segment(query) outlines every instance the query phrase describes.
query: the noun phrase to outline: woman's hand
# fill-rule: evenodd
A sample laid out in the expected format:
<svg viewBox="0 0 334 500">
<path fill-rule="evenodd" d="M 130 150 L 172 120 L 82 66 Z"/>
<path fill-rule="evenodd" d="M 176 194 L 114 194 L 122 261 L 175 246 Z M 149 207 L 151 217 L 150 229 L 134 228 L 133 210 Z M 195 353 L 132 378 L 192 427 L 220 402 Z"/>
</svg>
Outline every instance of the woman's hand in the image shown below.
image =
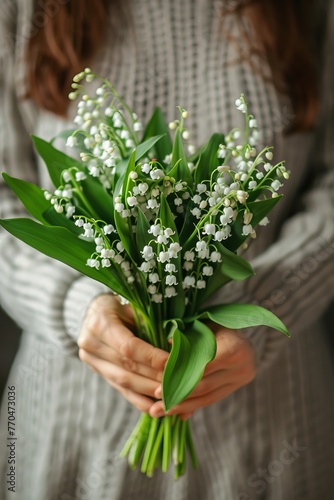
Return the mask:
<svg viewBox="0 0 334 500">
<path fill-rule="evenodd" d="M 124 396 L 131 403 L 138 409 L 155 417 L 164 415 L 161 397 L 161 384 L 163 369 L 168 357 L 168 353 L 152 346 L 136 337 L 133 332 L 135 327 L 131 307 L 121 305 L 117 297 L 112 295 L 101 295 L 94 300 L 88 309 L 78 341 L 80 359 L 101 376 Z M 182 418 L 188 418 L 198 409 L 209 405 L 222 399 L 254 379 L 255 375 L 255 358 L 253 350 L 248 341 L 242 338 L 237 331 L 226 329 L 214 324 L 209 325 L 215 333 L 217 341 L 217 353 L 215 358 L 206 368 L 202 379 L 187 399 L 170 410 L 169 414 L 180 414 Z"/>
<path fill-rule="evenodd" d="M 134 327 L 134 321 L 131 308 L 121 304 L 115 295 L 99 295 L 89 306 L 78 341 L 80 359 L 101 376 L 116 389 L 131 403 L 141 411 L 148 412 L 154 402 L 154 394 L 160 384 L 165 363 L 168 357 L 168 353 L 152 346 L 136 337 L 133 333 Z"/>
<path fill-rule="evenodd" d="M 241 337 L 238 331 L 230 330 L 210 323 L 210 327 L 215 333 L 217 341 L 217 353 L 215 359 L 207 365 L 202 379 L 192 393 L 181 403 L 171 409 L 167 414 L 180 414 L 181 418 L 185 419 L 190 417 L 197 409 L 210 405 L 226 397 L 238 389 L 252 381 L 255 377 L 255 357 L 253 349 L 247 340 Z M 151 407 L 149 412 L 151 416 L 156 417 L 164 415 L 162 401 L 158 401 Z M 161 399 L 161 386 L 156 389 L 154 396 L 158 399 Z"/>
</svg>

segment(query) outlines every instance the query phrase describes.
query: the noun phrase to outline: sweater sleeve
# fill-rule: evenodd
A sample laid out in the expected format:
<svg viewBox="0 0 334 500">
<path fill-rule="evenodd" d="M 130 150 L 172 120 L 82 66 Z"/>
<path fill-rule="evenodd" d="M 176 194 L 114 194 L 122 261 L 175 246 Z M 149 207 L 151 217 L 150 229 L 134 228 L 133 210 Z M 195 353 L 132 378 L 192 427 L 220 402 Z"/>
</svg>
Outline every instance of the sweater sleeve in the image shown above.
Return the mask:
<svg viewBox="0 0 334 500">
<path fill-rule="evenodd" d="M 214 303 L 225 301 L 227 292 L 229 302 L 251 302 L 269 309 L 287 325 L 293 338 L 302 336 L 305 327 L 317 323 L 334 298 L 334 225 L 333 221 L 334 207 L 334 73 L 333 65 L 334 36 L 334 5 L 327 14 L 327 36 L 324 43 L 323 50 L 320 96 L 321 101 L 314 143 L 309 163 L 312 174 L 312 179 L 297 201 L 299 211 L 286 220 L 281 229 L 278 239 L 263 253 L 255 258 L 252 262 L 256 275 L 240 286 L 234 283 L 214 296 Z M 283 334 L 264 327 L 259 327 L 243 332 L 254 346 L 259 371 L 272 364 L 282 347 L 289 341 Z"/>
<path fill-rule="evenodd" d="M 79 326 L 84 316 L 87 304 L 98 294 L 107 290 L 103 286 L 84 277 L 63 264 L 48 258 L 19 241 L 3 230 L 0 230 L 0 304 L 19 326 L 29 334 L 37 335 L 59 345 L 60 348 L 75 352 Z M 38 184 L 38 172 L 31 140 L 25 126 L 21 111 L 23 104 L 18 98 L 15 83 L 16 66 L 15 61 L 15 37 L 11 36 L 15 28 L 15 22 L 8 16 L 16 9 L 2 9 L 0 17 L 0 163 L 0 170 L 15 176 Z M 27 216 L 21 203 L 13 194 L 1 176 L 0 181 L 0 218 L 6 218 Z"/>
</svg>

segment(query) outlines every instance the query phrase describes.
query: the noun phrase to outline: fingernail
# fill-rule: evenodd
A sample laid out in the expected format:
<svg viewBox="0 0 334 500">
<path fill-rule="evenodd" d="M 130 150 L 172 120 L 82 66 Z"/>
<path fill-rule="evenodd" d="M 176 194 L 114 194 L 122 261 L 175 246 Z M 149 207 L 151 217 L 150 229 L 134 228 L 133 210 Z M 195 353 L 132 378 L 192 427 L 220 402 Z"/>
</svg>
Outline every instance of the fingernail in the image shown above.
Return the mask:
<svg viewBox="0 0 334 500">
<path fill-rule="evenodd" d="M 162 395 L 162 389 L 160 385 L 155 391 L 154 394 L 155 398 L 160 399 L 161 399 Z"/>
</svg>

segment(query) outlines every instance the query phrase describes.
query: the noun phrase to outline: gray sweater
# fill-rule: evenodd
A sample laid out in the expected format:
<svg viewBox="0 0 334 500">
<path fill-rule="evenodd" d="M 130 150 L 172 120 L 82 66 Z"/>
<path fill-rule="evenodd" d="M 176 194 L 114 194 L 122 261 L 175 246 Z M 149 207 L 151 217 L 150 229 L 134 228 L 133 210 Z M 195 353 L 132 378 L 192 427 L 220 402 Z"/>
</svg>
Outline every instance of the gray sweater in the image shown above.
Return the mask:
<svg viewBox="0 0 334 500">
<path fill-rule="evenodd" d="M 325 12 L 328 23 L 321 77 L 323 103 L 315 132 L 283 136 L 282 131 L 292 118 L 291 107 L 245 62 L 240 62 L 238 45 L 225 34 L 231 34 L 242 44 L 238 23 L 232 14 L 221 21 L 218 14 L 220 3 L 213 0 L 142 0 L 131 3 L 133 25 L 115 45 L 105 44 L 92 67 L 110 80 L 144 122 L 158 104 L 170 120 L 176 117 L 176 105 L 189 109 L 189 127 L 194 142 L 199 145 L 214 131 L 226 131 L 240 123 L 240 113 L 235 110 L 234 101 L 243 91 L 267 143 L 275 145 L 275 160 L 285 159 L 292 176 L 284 188 L 285 196 L 247 252 L 257 274 L 245 283 L 224 288 L 215 298 L 215 302 L 230 301 L 255 302 L 274 311 L 291 329 L 292 340 L 264 327 L 245 332 L 255 349 L 258 369 L 255 381 L 218 403 L 196 412 L 191 421 L 201 466 L 195 473 L 189 464 L 188 473 L 175 483 L 171 474 L 158 474 L 150 481 L 138 471 L 131 471 L 118 454 L 138 418 L 138 412 L 111 387 L 78 359 L 76 341 L 87 305 L 105 287 L 30 249 L 4 232 L 0 232 L 0 303 L 24 331 L 19 351 L 7 383 L 16 386 L 17 475 L 15 496 L 7 491 L 6 479 L 1 480 L 0 498 L 24 500 L 88 500 L 159 499 L 247 500 L 254 499 L 287 500 L 331 500 L 334 496 L 333 466 L 334 460 L 334 385 L 333 354 L 330 350 L 328 336 L 321 326 L 322 313 L 333 298 L 334 209 L 334 109 L 333 94 L 334 8 Z M 33 133 L 49 140 L 72 123 L 36 108 L 31 101 L 19 99 L 25 89 L 23 56 L 29 28 L 38 29 L 38 18 L 31 18 L 31 0 L 0 1 L 0 169 L 48 188 L 46 169 L 35 156 L 29 134 Z M 24 209 L 0 179 L 0 217 L 24 216 Z M 8 466 L 6 393 L 1 422 L 0 470 L 4 477 Z"/>
</svg>

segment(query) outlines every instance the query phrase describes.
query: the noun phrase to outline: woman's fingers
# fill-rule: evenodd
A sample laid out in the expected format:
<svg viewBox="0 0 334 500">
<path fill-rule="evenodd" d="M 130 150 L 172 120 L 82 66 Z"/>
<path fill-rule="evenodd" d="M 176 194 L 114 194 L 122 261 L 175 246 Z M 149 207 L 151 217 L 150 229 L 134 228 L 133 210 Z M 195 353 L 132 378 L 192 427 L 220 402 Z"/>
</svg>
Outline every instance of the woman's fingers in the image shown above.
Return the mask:
<svg viewBox="0 0 334 500">
<path fill-rule="evenodd" d="M 195 388 L 190 394 L 187 398 L 188 399 L 198 398 L 218 389 L 224 384 L 235 383 L 236 379 L 234 375 L 228 371 L 221 370 L 210 374 L 202 379 Z M 161 399 L 162 396 L 161 385 L 156 389 L 154 395 L 156 399 Z"/>
<path fill-rule="evenodd" d="M 166 362 L 168 357 L 168 353 L 161 349 L 156 348 L 144 341 L 136 337 L 132 332 L 124 323 L 126 318 L 130 318 L 129 313 L 121 309 L 118 303 L 115 304 L 115 297 L 106 295 L 98 297 L 88 309 L 81 333 L 78 340 L 79 347 L 90 351 L 96 347 L 95 339 L 110 347 L 119 354 L 120 357 L 129 359 L 147 366 L 155 370 L 162 371 Z"/>
<path fill-rule="evenodd" d="M 114 388 L 116 389 L 134 406 L 140 411 L 143 412 L 148 413 L 153 403 L 152 399 L 149 398 L 140 394 L 134 392 L 128 389 L 124 389 L 120 386 L 117 386 L 115 383 Z"/>
<path fill-rule="evenodd" d="M 163 370 L 159 371 L 136 361 L 130 357 L 122 356 L 114 349 L 105 344 L 93 337 L 90 337 L 89 342 L 80 342 L 80 347 L 89 353 L 101 359 L 116 365 L 124 369 L 141 375 L 156 381 L 161 382 Z"/>
<path fill-rule="evenodd" d="M 197 410 L 204 407 L 208 406 L 218 401 L 223 399 L 236 390 L 236 386 L 228 384 L 215 390 L 196 398 L 187 398 L 186 400 L 172 408 L 168 413 L 168 415 L 179 414 L 184 414 L 182 415 L 193 414 Z M 164 415 L 163 405 L 162 401 L 158 401 L 151 406 L 149 412 L 152 417 L 160 417 Z"/>
<path fill-rule="evenodd" d="M 172 408 L 167 414 L 176 414 L 180 413 L 185 414 L 192 413 L 196 410 L 211 404 L 233 392 L 232 389 L 235 390 L 242 385 L 242 380 L 236 380 L 234 374 L 222 371 L 219 371 L 209 375 L 203 378 L 187 398 L 181 403 Z M 152 407 L 150 412 L 151 416 L 162 416 L 163 412 L 163 406 L 162 401 L 157 401 Z M 153 397 L 157 398 L 161 392 L 160 385 L 155 392 Z"/>
<path fill-rule="evenodd" d="M 115 315 L 125 324 L 130 327 L 134 327 L 135 323 L 133 311 L 130 305 L 122 304 L 121 303 L 118 297 L 112 294 L 101 294 L 94 299 L 89 306 L 88 310 L 91 316 L 96 315 L 98 316 L 107 314 Z"/>
<path fill-rule="evenodd" d="M 204 376 L 208 375 L 218 370 L 234 368 L 237 368 L 241 365 L 249 362 L 249 355 L 253 356 L 253 352 L 249 350 L 249 342 L 240 336 L 239 332 L 221 328 L 216 334 L 217 348 L 215 359 L 207 365 L 204 372 Z"/>
<path fill-rule="evenodd" d="M 111 295 L 104 295 L 96 298 L 88 309 L 78 341 L 80 359 L 87 364 L 90 368 L 101 376 L 139 410 L 148 412 L 153 403 L 154 392 L 160 384 L 165 363 L 168 357 L 168 353 L 151 345 L 136 337 L 133 332 L 134 326 L 131 308 L 121 305 L 118 299 Z"/>
<path fill-rule="evenodd" d="M 190 413 L 190 412 L 186 413 L 182 413 L 178 416 L 182 419 L 180 420 L 188 420 L 193 414 L 193 412 Z"/>
<path fill-rule="evenodd" d="M 141 376 L 140 374 L 131 372 L 91 354 L 83 349 L 79 349 L 79 356 L 82 361 L 89 365 L 89 367 L 102 376 L 105 380 L 116 388 L 121 388 L 124 390 L 129 390 L 138 394 L 148 396 L 154 398 L 154 393 L 160 382 L 158 382 L 146 377 Z"/>
</svg>

